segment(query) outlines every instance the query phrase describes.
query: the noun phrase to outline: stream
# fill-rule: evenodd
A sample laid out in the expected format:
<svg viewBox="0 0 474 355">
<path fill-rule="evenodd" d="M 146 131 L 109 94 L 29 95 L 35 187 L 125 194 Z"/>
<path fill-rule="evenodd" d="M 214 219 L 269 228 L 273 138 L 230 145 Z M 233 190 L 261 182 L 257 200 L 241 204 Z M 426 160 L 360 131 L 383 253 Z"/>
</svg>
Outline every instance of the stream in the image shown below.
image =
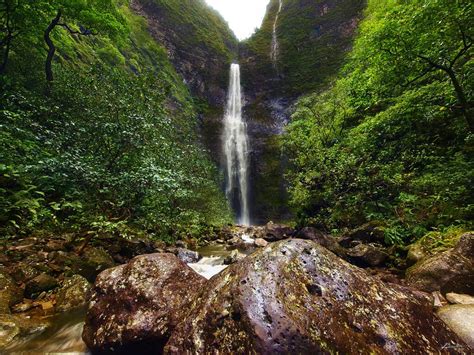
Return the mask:
<svg viewBox="0 0 474 355">
<path fill-rule="evenodd" d="M 8 354 L 32 354 L 32 355 L 57 353 L 80 354 L 90 354 L 86 346 L 82 340 L 82 333 L 86 312 L 86 308 L 83 308 L 46 318 L 52 325 L 43 331 L 27 336 L 18 337 L 4 349 Z M 196 249 L 202 257 L 197 263 L 187 264 L 199 274 L 208 279 L 225 269 L 229 265 L 224 265 L 225 260 L 234 251 L 226 249 L 226 245 L 218 244 L 212 244 Z M 253 244 L 254 240 L 246 235 L 241 236 L 244 243 Z M 239 250 L 239 254 L 248 254 L 244 247 L 244 250 Z"/>
</svg>

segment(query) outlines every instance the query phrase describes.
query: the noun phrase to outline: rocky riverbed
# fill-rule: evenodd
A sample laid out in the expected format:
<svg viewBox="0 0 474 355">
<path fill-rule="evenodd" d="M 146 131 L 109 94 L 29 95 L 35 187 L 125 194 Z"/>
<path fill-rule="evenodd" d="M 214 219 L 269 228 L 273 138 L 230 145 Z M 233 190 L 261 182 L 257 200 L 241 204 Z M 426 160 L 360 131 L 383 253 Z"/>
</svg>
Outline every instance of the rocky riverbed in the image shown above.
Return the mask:
<svg viewBox="0 0 474 355">
<path fill-rule="evenodd" d="M 145 352 L 150 347 L 171 353 L 192 350 L 199 353 L 230 352 L 340 351 L 351 354 L 358 348 L 388 353 L 414 351 L 418 348 L 466 354 L 473 345 L 474 233 L 466 233 L 455 247 L 440 254 L 424 256 L 418 261 L 406 257 L 407 251 L 394 250 L 384 245 L 377 227 L 369 224 L 336 239 L 310 227 L 296 231 L 289 227 L 270 223 L 263 227 L 230 227 L 222 230 L 210 240 L 179 242 L 172 246 L 144 240 L 101 239 L 87 245 L 67 237 L 49 238 L 28 238 L 9 241 L 8 248 L 3 248 L 0 272 L 0 346 L 6 353 L 88 352 L 81 338 L 86 308 L 90 304 L 84 336 L 89 347 L 97 351 L 116 349 Z"/>
</svg>

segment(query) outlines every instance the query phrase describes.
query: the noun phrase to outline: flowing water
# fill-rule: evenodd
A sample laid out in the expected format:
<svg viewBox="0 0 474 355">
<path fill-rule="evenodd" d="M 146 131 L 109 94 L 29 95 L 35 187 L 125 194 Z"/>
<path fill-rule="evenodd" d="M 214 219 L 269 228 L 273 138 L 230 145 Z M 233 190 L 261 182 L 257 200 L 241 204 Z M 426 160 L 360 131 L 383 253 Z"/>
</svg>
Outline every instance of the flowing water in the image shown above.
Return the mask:
<svg viewBox="0 0 474 355">
<path fill-rule="evenodd" d="M 250 225 L 249 198 L 249 161 L 248 157 L 249 153 L 249 145 L 246 125 L 242 117 L 242 95 L 240 81 L 240 66 L 237 64 L 231 64 L 228 100 L 224 122 L 223 149 L 225 160 L 226 186 L 226 196 L 236 210 L 238 217 L 238 223 L 244 225 Z"/>
<path fill-rule="evenodd" d="M 275 18 L 273 26 L 272 39 L 270 57 L 274 68 L 277 69 L 277 64 L 279 52 L 279 45 L 277 33 L 277 29 L 279 17 L 280 14 L 282 9 L 282 4 L 283 0 L 279 0 L 279 7 L 276 15 Z"/>
<path fill-rule="evenodd" d="M 86 355 L 90 354 L 86 346 L 82 340 L 82 333 L 86 311 L 85 307 L 72 311 L 52 317 L 47 318 L 48 322 L 53 325 L 44 330 L 27 336 L 17 337 L 5 350 L 5 354 L 25 354 L 29 355 L 48 354 L 71 354 Z M 233 252 L 228 250 L 225 245 L 219 244 L 211 244 L 197 250 L 202 257 L 199 262 L 188 265 L 198 273 L 208 279 L 225 269 L 228 265 L 224 264 L 224 259 Z M 240 237 L 244 243 L 253 244 L 255 240 L 245 234 Z M 3 354 L 2 349 L 0 349 L 0 354 Z M 245 251 L 240 254 L 246 254 Z"/>
</svg>

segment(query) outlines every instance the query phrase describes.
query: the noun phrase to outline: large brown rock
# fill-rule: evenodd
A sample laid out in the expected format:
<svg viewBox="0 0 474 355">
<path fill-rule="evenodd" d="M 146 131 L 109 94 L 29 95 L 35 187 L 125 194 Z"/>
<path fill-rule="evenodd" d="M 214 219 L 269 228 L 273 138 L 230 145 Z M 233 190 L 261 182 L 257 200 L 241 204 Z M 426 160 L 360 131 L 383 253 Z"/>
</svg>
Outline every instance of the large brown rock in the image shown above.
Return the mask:
<svg viewBox="0 0 474 355">
<path fill-rule="evenodd" d="M 274 222 L 270 222 L 265 225 L 263 232 L 262 238 L 268 241 L 272 242 L 281 240 L 286 239 L 291 237 L 295 234 L 295 230 L 289 226 L 278 224 L 272 223 Z"/>
<path fill-rule="evenodd" d="M 394 285 L 388 285 L 370 276 L 364 271 L 340 259 L 326 249 L 311 241 L 293 239 L 272 244 L 233 265 L 209 281 L 202 293 L 194 299 L 191 312 L 176 328 L 165 349 L 165 353 L 229 354 L 234 353 L 314 353 L 378 353 L 437 353 L 447 344 L 455 347 L 466 345 L 434 315 L 430 300 L 424 294 Z"/>
<path fill-rule="evenodd" d="M 6 270 L 2 268 L 0 271 L 0 314 L 6 314 L 10 313 L 10 307 L 22 301 L 23 297 L 23 292 L 15 283 Z"/>
<path fill-rule="evenodd" d="M 134 258 L 128 264 L 104 271 L 97 278 L 86 319 L 83 335 L 84 341 L 92 351 L 100 352 L 119 351 L 124 353 L 131 352 L 146 352 L 159 353 L 165 344 L 177 323 L 184 318 L 189 310 L 189 304 L 206 280 L 197 274 L 173 254 L 151 254 Z"/>
<path fill-rule="evenodd" d="M 389 256 L 385 249 L 380 245 L 373 243 L 368 244 L 359 244 L 352 248 L 347 251 L 348 256 L 350 261 L 355 264 L 362 267 L 366 266 L 370 266 L 374 267 L 383 265 Z"/>
<path fill-rule="evenodd" d="M 455 248 L 422 260 L 407 270 L 406 278 L 409 285 L 429 292 L 440 291 L 444 293 L 454 292 L 459 293 L 474 294 L 474 233 L 470 232 L 463 235 Z"/>
<path fill-rule="evenodd" d="M 361 243 L 384 243 L 384 224 L 379 221 L 371 221 L 357 228 L 346 233 L 340 238 L 339 243 L 344 247 L 349 248 Z"/>
</svg>

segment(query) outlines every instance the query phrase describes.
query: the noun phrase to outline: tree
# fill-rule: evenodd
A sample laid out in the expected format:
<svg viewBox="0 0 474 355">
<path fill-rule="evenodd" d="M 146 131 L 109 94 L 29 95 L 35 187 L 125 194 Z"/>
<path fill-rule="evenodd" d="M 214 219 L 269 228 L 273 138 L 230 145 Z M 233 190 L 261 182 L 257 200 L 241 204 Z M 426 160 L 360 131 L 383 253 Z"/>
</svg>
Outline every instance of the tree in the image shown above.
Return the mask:
<svg viewBox="0 0 474 355">
<path fill-rule="evenodd" d="M 452 1 L 444 0 L 419 0 L 395 6 L 388 12 L 387 16 L 374 25 L 368 40 L 372 47 L 382 51 L 387 56 L 381 57 L 386 64 L 390 63 L 398 73 L 403 85 L 407 86 L 424 79 L 439 72 L 443 73 L 445 78 L 449 79 L 457 98 L 457 108 L 465 119 L 471 131 L 474 131 L 473 105 L 467 94 L 463 79 L 465 75 L 464 67 L 471 60 L 473 47 L 472 6 L 471 1 L 461 0 Z"/>
<path fill-rule="evenodd" d="M 62 10 L 58 9 L 56 15 L 46 29 L 44 33 L 44 40 L 48 47 L 48 52 L 45 64 L 45 68 L 46 80 L 51 83 L 54 79 L 52 68 L 52 61 L 54 57 L 56 51 L 56 47 L 54 43 L 51 38 L 51 34 L 54 29 L 58 26 L 62 27 L 68 31 L 72 35 L 80 35 L 87 36 L 92 35 L 92 31 L 80 26 L 80 31 L 75 30 L 70 27 L 67 23 L 61 23 L 62 15 Z"/>
</svg>

